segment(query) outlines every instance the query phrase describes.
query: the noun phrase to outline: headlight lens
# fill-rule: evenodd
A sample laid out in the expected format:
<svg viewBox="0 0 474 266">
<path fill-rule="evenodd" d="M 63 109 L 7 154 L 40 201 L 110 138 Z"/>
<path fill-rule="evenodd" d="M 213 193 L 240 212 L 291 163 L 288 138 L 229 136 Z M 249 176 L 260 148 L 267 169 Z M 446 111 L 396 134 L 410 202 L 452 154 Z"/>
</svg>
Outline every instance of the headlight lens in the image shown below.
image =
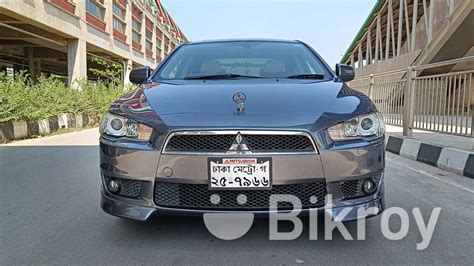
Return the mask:
<svg viewBox="0 0 474 266">
<path fill-rule="evenodd" d="M 330 136 L 333 141 L 337 141 L 354 139 L 368 137 L 379 137 L 383 135 L 385 131 L 385 126 L 382 115 L 377 112 L 357 117 L 331 127 L 328 130 Z"/>
<path fill-rule="evenodd" d="M 100 133 L 116 137 L 125 137 L 134 139 L 142 141 L 149 141 L 152 133 L 153 132 L 152 128 L 147 126 L 128 119 L 127 118 L 108 113 L 102 118 L 100 129 Z"/>
</svg>

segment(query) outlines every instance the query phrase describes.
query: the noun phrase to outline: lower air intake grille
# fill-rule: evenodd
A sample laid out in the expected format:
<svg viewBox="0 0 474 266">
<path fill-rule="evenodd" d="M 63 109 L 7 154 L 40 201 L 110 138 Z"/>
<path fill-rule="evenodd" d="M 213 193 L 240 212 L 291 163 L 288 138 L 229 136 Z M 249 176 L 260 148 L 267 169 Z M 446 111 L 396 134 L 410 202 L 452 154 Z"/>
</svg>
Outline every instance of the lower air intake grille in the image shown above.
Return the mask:
<svg viewBox="0 0 474 266">
<path fill-rule="evenodd" d="M 140 196 L 142 184 L 142 182 L 143 181 L 118 178 L 112 178 L 115 180 L 120 184 L 120 190 L 112 194 L 118 195 L 123 197 L 136 199 Z M 106 182 L 108 183 L 111 179 L 110 177 L 106 177 Z"/>
<path fill-rule="evenodd" d="M 136 198 L 140 195 L 141 189 L 141 181 L 134 180 L 120 179 L 121 188 L 119 192 L 119 195 L 130 198 Z"/>
<path fill-rule="evenodd" d="M 364 181 L 369 178 L 362 178 L 364 179 L 359 179 L 351 180 L 340 182 L 340 187 L 342 194 L 344 198 L 355 198 L 364 196 L 368 195 L 362 191 L 362 185 Z M 380 175 L 378 175 L 372 178 L 372 179 L 375 183 L 378 186 L 380 179 Z"/>
<path fill-rule="evenodd" d="M 209 190 L 207 184 L 184 184 L 178 183 L 156 182 L 154 194 L 154 200 L 156 205 L 164 207 L 199 209 L 268 209 L 270 195 L 279 194 L 288 194 L 293 195 L 299 198 L 304 208 L 317 207 L 321 207 L 325 205 L 325 197 L 327 193 L 325 182 L 302 184 L 274 185 L 272 189 L 268 190 Z M 247 199 L 245 204 L 238 204 L 237 197 L 242 194 L 245 195 Z M 218 204 L 211 203 L 210 199 L 213 194 L 219 195 L 220 200 Z M 278 208 L 292 208 L 292 203 L 279 202 Z M 314 204 L 309 201 L 312 196 L 316 196 L 318 201 Z"/>
</svg>

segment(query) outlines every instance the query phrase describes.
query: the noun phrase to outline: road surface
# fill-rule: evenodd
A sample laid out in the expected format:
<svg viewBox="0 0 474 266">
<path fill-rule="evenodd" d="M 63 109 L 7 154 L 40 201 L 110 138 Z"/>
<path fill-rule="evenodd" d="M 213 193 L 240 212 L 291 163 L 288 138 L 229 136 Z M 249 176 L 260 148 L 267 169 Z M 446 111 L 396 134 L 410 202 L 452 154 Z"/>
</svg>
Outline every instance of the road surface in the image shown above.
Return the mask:
<svg viewBox="0 0 474 266">
<path fill-rule="evenodd" d="M 308 222 L 303 217 L 305 229 L 298 239 L 291 241 L 268 241 L 268 219 L 256 220 L 251 230 L 243 237 L 234 241 L 223 241 L 210 234 L 200 218 L 171 217 L 157 217 L 146 223 L 124 220 L 104 214 L 99 207 L 99 180 L 97 129 L 17 142 L 0 146 L 0 265 L 27 264 L 191 264 L 313 264 L 318 263 L 355 264 L 472 264 L 474 260 L 474 180 L 456 175 L 388 153 L 385 179 L 387 207 L 400 207 L 409 211 L 410 225 L 408 235 L 401 240 L 393 241 L 384 238 L 380 228 L 380 216 L 367 220 L 367 239 L 346 241 L 337 232 L 332 240 L 323 240 L 324 230 L 320 230 L 320 240 L 308 240 Z M 434 206 L 442 208 L 430 245 L 424 250 L 417 250 L 416 245 L 422 238 L 414 220 L 411 210 L 419 206 L 426 222 Z M 394 216 L 389 227 L 396 231 L 399 227 L 399 219 Z M 349 232 L 355 237 L 357 230 L 356 223 L 348 223 Z"/>
</svg>

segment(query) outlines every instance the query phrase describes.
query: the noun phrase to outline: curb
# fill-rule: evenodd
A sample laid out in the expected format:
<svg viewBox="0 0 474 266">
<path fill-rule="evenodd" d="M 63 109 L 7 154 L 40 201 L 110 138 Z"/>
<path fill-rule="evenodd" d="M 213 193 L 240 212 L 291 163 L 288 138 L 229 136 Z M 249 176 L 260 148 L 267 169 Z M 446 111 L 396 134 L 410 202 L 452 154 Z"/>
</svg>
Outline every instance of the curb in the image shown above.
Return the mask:
<svg viewBox="0 0 474 266">
<path fill-rule="evenodd" d="M 80 128 L 88 126 L 92 126 L 100 121 L 100 117 L 94 117 L 87 115 L 66 113 L 55 116 L 30 122 L 20 121 L 0 123 L 0 141 L 6 141 L 23 139 L 41 135 L 42 136 L 47 135 L 56 131 L 61 128 Z"/>
<path fill-rule="evenodd" d="M 389 136 L 386 147 L 386 151 L 405 157 L 449 171 L 458 174 L 471 178 L 474 178 L 474 152 L 453 148 L 434 145 L 408 138 Z"/>
</svg>

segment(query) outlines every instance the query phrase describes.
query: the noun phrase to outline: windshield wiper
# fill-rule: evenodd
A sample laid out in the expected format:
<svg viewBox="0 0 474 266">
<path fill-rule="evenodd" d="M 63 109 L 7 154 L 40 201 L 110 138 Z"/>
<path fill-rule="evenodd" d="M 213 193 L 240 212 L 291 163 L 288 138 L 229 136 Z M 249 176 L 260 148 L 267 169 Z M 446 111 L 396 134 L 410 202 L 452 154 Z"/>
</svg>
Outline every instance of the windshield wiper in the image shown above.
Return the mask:
<svg viewBox="0 0 474 266">
<path fill-rule="evenodd" d="M 188 76 L 184 77 L 185 80 L 189 80 L 198 79 L 196 80 L 203 79 L 225 79 L 244 78 L 262 78 L 257 76 L 243 75 L 237 74 L 233 74 L 227 73 L 229 74 L 220 74 L 208 75 L 204 75 Z"/>
<path fill-rule="evenodd" d="M 292 75 L 285 78 L 292 79 L 324 79 L 324 75 L 322 74 L 298 74 L 296 75 Z"/>
</svg>

